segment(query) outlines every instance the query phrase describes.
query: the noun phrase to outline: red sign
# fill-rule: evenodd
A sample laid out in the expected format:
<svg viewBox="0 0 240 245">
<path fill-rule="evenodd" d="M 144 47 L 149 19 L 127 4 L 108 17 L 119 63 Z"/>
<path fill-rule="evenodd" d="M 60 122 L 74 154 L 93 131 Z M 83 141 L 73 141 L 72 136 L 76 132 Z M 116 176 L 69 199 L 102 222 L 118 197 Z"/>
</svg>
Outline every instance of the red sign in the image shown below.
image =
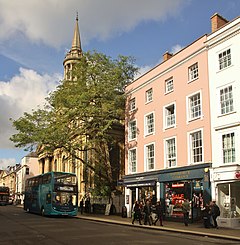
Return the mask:
<svg viewBox="0 0 240 245">
<path fill-rule="evenodd" d="M 236 172 L 235 175 L 236 178 L 239 179 L 240 179 L 240 172 Z"/>
</svg>

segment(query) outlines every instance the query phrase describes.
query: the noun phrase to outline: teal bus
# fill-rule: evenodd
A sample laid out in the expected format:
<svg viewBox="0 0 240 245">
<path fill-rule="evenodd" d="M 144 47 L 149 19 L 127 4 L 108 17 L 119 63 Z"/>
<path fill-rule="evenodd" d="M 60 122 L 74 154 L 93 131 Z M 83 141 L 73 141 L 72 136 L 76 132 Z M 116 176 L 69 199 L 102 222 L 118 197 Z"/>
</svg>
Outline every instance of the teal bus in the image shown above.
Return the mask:
<svg viewBox="0 0 240 245">
<path fill-rule="evenodd" d="M 77 178 L 76 174 L 63 172 L 49 172 L 27 179 L 26 181 L 25 190 L 24 205 L 24 209 L 28 212 L 34 213 L 38 213 L 44 216 L 50 216 L 54 215 L 61 216 L 61 215 L 68 216 L 76 216 L 78 211 L 78 189 Z"/>
<path fill-rule="evenodd" d="M 0 205 L 7 205 L 9 203 L 9 199 L 10 193 L 9 187 L 1 186 L 0 187 Z"/>
</svg>

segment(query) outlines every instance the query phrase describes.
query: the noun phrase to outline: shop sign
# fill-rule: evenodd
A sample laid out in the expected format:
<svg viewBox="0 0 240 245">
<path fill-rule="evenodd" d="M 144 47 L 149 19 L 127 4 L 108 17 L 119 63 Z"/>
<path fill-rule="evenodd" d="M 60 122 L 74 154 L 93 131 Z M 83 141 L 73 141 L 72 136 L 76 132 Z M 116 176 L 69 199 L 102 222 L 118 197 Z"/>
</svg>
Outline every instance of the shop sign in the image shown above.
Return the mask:
<svg viewBox="0 0 240 245">
<path fill-rule="evenodd" d="M 172 188 L 175 188 L 184 187 L 184 183 L 180 183 L 176 184 L 172 184 Z"/>
<path fill-rule="evenodd" d="M 133 187 L 139 187 L 150 186 L 154 186 L 156 182 L 154 181 L 150 182 L 140 182 L 138 183 L 134 182 L 136 183 L 126 184 L 126 185 L 128 188 Z"/>
</svg>

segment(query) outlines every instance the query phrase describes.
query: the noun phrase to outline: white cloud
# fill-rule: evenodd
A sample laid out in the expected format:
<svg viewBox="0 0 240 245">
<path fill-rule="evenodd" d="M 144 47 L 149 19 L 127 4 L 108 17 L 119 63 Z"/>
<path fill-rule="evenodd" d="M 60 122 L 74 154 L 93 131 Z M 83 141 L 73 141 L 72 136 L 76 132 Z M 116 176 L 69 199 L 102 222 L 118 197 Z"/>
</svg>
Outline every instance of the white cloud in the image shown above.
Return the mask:
<svg viewBox="0 0 240 245">
<path fill-rule="evenodd" d="M 20 67 L 19 74 L 15 76 L 8 82 L 0 82 L 0 105 L 1 103 L 0 112 L 0 148 L 6 148 L 13 147 L 12 143 L 9 141 L 9 137 L 13 134 L 14 131 L 10 122 L 9 119 L 10 118 L 16 119 L 23 115 L 23 112 L 30 112 L 31 110 L 43 105 L 47 96 L 50 91 L 54 90 L 59 80 L 61 79 L 62 75 L 58 74 L 55 74 L 51 76 L 46 74 L 45 75 L 41 75 L 34 71 L 21 68 Z"/>
<path fill-rule="evenodd" d="M 180 45 L 178 44 L 177 44 L 171 48 L 171 52 L 169 52 L 175 54 L 176 53 L 182 49 L 184 48 Z"/>
<path fill-rule="evenodd" d="M 119 34 L 119 33 L 126 32 L 132 29 L 142 21 L 147 21 L 151 20 L 156 21 L 163 20 L 169 15 L 175 16 L 188 1 L 182 0 L 161 1 L 157 0 L 104 0 L 99 1 L 93 0 L 65 0 L 61 1 L 51 0 L 40 1 L 34 0 L 14 0 L 8 1 L 4 0 L 0 0 L 0 40 L 7 40 L 11 39 L 15 36 L 20 34 L 25 36 L 34 43 L 42 43 L 54 47 L 60 47 L 68 42 L 69 38 L 72 34 L 73 29 L 72 24 L 75 17 L 75 13 L 78 9 L 79 15 L 79 24 L 84 43 L 93 38 L 106 39 Z"/>
<path fill-rule="evenodd" d="M 9 166 L 12 166 L 16 164 L 16 160 L 14 158 L 11 158 L 7 159 L 0 159 L 0 170 L 4 170 L 5 169 Z"/>
<path fill-rule="evenodd" d="M 150 70 L 152 67 L 148 66 L 142 66 L 144 67 L 139 67 L 139 71 L 137 75 L 136 74 L 135 79 L 139 78 L 141 76 Z"/>
<path fill-rule="evenodd" d="M 137 75 L 135 76 L 135 80 L 136 79 L 148 72 L 149 70 L 162 63 L 163 59 L 163 57 L 161 57 L 156 64 L 155 64 L 151 66 L 145 66 L 139 67 L 139 71 Z M 174 54 L 178 52 L 179 51 L 184 48 L 184 47 L 178 44 L 174 45 L 171 49 L 170 53 Z"/>
</svg>

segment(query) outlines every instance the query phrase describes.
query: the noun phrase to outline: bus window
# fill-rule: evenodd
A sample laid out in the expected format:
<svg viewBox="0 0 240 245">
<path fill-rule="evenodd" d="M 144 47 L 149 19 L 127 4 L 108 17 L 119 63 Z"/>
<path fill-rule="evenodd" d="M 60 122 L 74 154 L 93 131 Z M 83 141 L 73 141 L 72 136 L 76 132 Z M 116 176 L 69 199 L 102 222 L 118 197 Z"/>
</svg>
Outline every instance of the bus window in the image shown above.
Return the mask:
<svg viewBox="0 0 240 245">
<path fill-rule="evenodd" d="M 47 204 L 51 204 L 51 193 L 48 193 L 46 196 L 46 202 Z"/>
</svg>

